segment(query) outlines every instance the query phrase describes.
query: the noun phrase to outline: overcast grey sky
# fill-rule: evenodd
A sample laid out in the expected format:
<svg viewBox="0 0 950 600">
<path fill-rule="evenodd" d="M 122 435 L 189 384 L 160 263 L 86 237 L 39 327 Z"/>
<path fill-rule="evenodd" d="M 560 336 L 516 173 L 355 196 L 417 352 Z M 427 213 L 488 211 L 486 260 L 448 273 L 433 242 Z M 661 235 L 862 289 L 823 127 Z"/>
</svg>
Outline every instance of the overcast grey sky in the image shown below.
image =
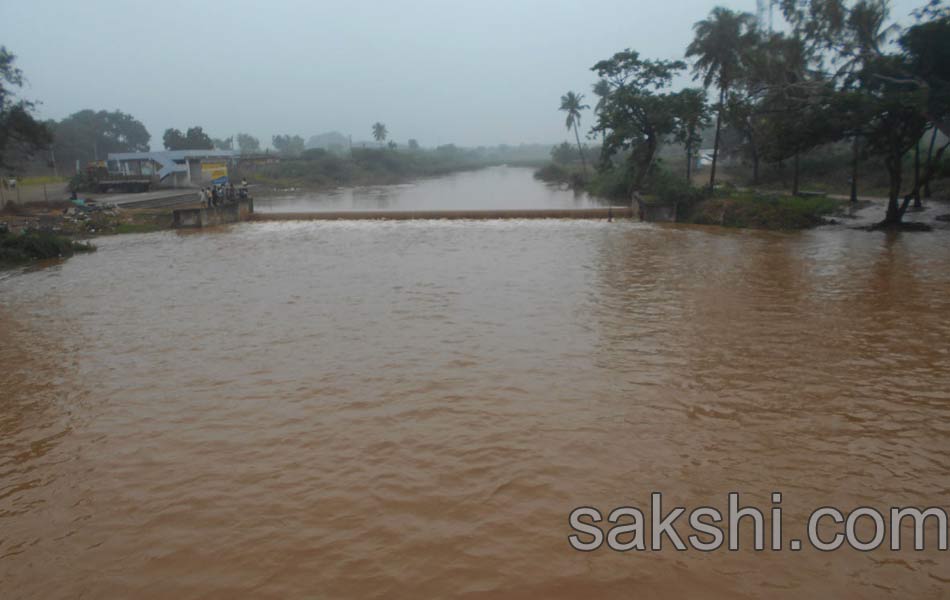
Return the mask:
<svg viewBox="0 0 950 600">
<path fill-rule="evenodd" d="M 493 145 L 500 143 L 555 143 L 568 138 L 558 106 L 560 94 L 572 89 L 586 94 L 591 104 L 592 64 L 628 46 L 651 58 L 680 58 L 691 37 L 691 26 L 717 4 L 755 12 L 755 0 L 716 2 L 708 0 L 485 0 L 457 2 L 447 0 L 227 1 L 103 1 L 5 0 L 0 6 L 0 42 L 15 54 L 29 81 L 22 95 L 42 102 L 41 117 L 59 119 L 80 109 L 120 109 L 144 121 L 157 150 L 165 128 L 199 125 L 216 138 L 244 131 L 257 135 L 266 146 L 274 133 L 309 135 L 334 130 L 368 140 L 372 122 L 383 121 L 397 143 L 415 137 L 423 144 Z M 893 17 L 902 19 L 925 0 L 893 2 Z M 585 128 L 592 122 L 589 112 L 581 123 Z"/>
</svg>

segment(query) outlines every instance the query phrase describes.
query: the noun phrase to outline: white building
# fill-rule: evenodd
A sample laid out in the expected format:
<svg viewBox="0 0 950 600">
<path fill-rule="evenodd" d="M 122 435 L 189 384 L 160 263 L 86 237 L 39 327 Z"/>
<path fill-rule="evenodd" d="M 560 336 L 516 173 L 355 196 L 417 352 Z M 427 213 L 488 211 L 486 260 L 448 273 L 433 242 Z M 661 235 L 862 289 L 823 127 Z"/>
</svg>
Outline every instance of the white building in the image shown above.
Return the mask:
<svg viewBox="0 0 950 600">
<path fill-rule="evenodd" d="M 229 170 L 238 153 L 230 150 L 170 150 L 170 151 L 115 153 L 108 154 L 107 167 L 109 172 L 124 175 L 139 175 L 150 178 L 156 183 L 174 187 L 199 187 L 213 183 L 227 183 Z"/>
</svg>

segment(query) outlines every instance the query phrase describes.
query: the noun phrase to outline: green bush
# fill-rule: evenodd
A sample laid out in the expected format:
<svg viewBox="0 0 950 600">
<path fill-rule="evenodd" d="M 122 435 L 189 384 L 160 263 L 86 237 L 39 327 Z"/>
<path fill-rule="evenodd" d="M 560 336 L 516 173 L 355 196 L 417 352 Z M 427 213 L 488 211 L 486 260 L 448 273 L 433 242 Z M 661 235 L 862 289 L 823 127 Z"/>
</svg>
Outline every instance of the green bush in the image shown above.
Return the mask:
<svg viewBox="0 0 950 600">
<path fill-rule="evenodd" d="M 14 264 L 34 260 L 67 257 L 71 256 L 76 252 L 87 252 L 94 251 L 95 247 L 87 243 L 77 242 L 65 237 L 46 232 L 30 231 L 19 234 L 0 233 L 0 262 Z"/>
<path fill-rule="evenodd" d="M 646 191 L 652 198 L 655 203 L 676 206 L 678 215 L 688 216 L 698 204 L 706 198 L 705 190 L 693 186 L 682 177 L 658 167 L 647 181 Z"/>
<path fill-rule="evenodd" d="M 687 220 L 692 223 L 720 225 L 728 227 L 785 230 L 793 230 L 810 228 L 822 224 L 827 216 L 835 212 L 840 205 L 840 201 L 821 196 L 801 197 L 766 195 L 751 193 L 737 193 L 729 196 L 719 195 L 698 204 Z"/>
<path fill-rule="evenodd" d="M 560 183 L 570 182 L 570 170 L 560 164 L 552 162 L 545 165 L 533 173 L 535 178 L 547 182 L 562 182 Z"/>
<path fill-rule="evenodd" d="M 587 186 L 587 190 L 593 195 L 614 200 L 630 201 L 629 191 L 632 177 L 628 166 L 625 162 L 618 165 L 600 169 L 595 174 Z"/>
</svg>

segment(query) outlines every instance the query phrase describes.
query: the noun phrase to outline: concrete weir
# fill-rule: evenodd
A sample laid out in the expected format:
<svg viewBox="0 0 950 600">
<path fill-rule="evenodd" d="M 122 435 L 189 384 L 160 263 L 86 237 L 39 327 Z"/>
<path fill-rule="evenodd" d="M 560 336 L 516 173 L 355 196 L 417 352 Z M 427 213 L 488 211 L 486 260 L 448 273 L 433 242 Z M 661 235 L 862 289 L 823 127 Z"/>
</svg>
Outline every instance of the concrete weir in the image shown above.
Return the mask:
<svg viewBox="0 0 950 600">
<path fill-rule="evenodd" d="M 246 198 L 215 207 L 206 207 L 173 210 L 173 223 L 175 228 L 200 228 L 220 225 L 248 220 L 253 214 L 253 198 Z"/>
<path fill-rule="evenodd" d="M 280 213 L 250 213 L 247 220 L 256 221 L 327 220 L 483 220 L 506 219 L 596 219 L 629 218 L 636 216 L 636 211 L 628 206 L 616 206 L 612 207 L 549 209 L 459 210 L 378 211 L 333 211 Z"/>
</svg>

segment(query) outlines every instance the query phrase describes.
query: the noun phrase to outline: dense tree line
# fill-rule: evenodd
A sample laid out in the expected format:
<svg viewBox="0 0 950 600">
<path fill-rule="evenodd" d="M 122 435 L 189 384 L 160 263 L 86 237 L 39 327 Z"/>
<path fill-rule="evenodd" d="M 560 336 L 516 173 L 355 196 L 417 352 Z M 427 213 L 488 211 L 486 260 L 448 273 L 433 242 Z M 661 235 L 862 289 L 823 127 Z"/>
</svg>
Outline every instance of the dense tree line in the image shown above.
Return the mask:
<svg viewBox="0 0 950 600">
<path fill-rule="evenodd" d="M 184 135 L 180 130 L 173 128 L 166 129 L 163 135 L 163 143 L 166 150 L 210 150 L 215 148 L 214 143 L 211 137 L 203 131 L 202 127 L 198 126 L 194 126 L 187 129 Z"/>
<path fill-rule="evenodd" d="M 29 158 L 42 149 L 46 148 L 52 139 L 52 135 L 46 125 L 37 121 L 33 116 L 35 103 L 16 96 L 15 89 L 23 86 L 23 75 L 21 70 L 14 66 L 16 56 L 0 45 L 0 168 L 6 170 L 14 167 L 18 159 Z"/>
<path fill-rule="evenodd" d="M 108 153 L 148 150 L 150 135 L 142 123 L 131 116 L 120 111 L 107 111 L 81 110 L 59 121 L 38 121 L 33 115 L 36 103 L 16 98 L 13 88 L 22 87 L 22 72 L 14 66 L 15 56 L 0 46 L 0 169 L 17 170 L 38 160 L 51 170 L 71 171 L 77 162 L 82 165 L 97 159 L 105 159 Z"/>
<path fill-rule="evenodd" d="M 272 145 L 279 154 L 287 156 L 299 156 L 305 151 L 305 140 L 299 135 L 288 135 L 276 135 L 272 137 Z"/>
<path fill-rule="evenodd" d="M 798 193 L 798 158 L 810 149 L 833 142 L 849 141 L 854 149 L 853 186 L 857 186 L 857 161 L 871 156 L 884 160 L 890 184 L 884 227 L 899 225 L 909 204 L 925 193 L 948 146 L 935 144 L 938 130 L 950 136 L 950 10 L 939 0 L 934 0 L 914 14 L 915 22 L 904 29 L 890 23 L 887 0 L 783 0 L 779 3 L 788 26 L 782 33 L 760 30 L 752 15 L 718 7 L 694 26 L 694 38 L 684 52 L 702 88 L 671 89 L 674 77 L 687 69 L 686 61 L 646 59 L 632 49 L 623 50 L 591 67 L 600 79 L 593 89 L 598 98 L 592 132 L 603 140 L 599 170 L 616 169 L 616 158 L 625 156 L 630 192 L 639 191 L 655 166 L 659 144 L 673 140 L 685 146 L 689 170 L 704 128 L 714 119 L 715 129 L 708 188 L 715 187 L 723 127 L 728 126 L 738 137 L 753 166 L 752 183 L 758 182 L 760 162 L 793 161 L 795 172 L 792 192 Z M 912 149 L 917 155 L 912 183 L 906 183 L 903 171 L 904 159 Z M 570 114 L 583 98 L 572 92 L 562 98 L 562 109 Z M 921 157 L 920 143 L 927 135 L 931 142 Z"/>
<path fill-rule="evenodd" d="M 109 153 L 149 151 L 151 136 L 142 122 L 130 115 L 117 110 L 111 111 L 80 110 L 59 121 L 39 121 L 34 117 L 35 103 L 18 97 L 15 91 L 23 85 L 23 74 L 15 65 L 15 56 L 0 45 L 0 170 L 11 171 L 48 169 L 62 175 L 83 169 L 91 161 L 106 159 Z M 162 140 L 165 148 L 171 150 L 196 149 L 234 149 L 234 138 L 213 139 L 199 126 L 193 126 L 184 133 L 171 127 L 165 131 Z M 259 152 L 260 145 L 257 139 L 247 134 L 238 134 L 237 143 L 242 152 Z"/>
</svg>

